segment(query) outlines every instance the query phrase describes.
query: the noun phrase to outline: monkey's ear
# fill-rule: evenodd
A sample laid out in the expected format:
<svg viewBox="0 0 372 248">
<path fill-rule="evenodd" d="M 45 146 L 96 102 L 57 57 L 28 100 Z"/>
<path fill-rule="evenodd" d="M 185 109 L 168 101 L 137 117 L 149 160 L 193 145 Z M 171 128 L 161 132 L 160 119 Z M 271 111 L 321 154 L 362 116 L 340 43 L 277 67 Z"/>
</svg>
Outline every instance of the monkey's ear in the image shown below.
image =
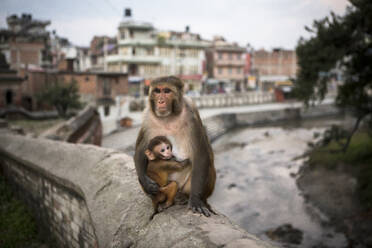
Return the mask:
<svg viewBox="0 0 372 248">
<path fill-rule="evenodd" d="M 154 160 L 155 160 L 155 156 L 153 152 L 152 152 L 148 149 L 145 150 L 145 155 L 147 156 L 148 160 L 151 160 L 149 161 Z"/>
</svg>

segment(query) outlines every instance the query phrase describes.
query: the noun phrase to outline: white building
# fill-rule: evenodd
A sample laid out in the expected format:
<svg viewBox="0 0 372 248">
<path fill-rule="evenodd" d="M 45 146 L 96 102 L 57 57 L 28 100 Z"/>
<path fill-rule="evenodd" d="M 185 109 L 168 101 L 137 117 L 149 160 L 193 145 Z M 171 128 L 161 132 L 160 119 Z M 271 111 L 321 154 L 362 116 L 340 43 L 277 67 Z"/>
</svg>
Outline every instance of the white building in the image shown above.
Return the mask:
<svg viewBox="0 0 372 248">
<path fill-rule="evenodd" d="M 130 9 L 126 9 L 124 19 L 119 25 L 117 38 L 118 50 L 118 55 L 106 55 L 107 70 L 112 71 L 129 72 L 129 81 L 140 81 L 142 78 L 148 85 L 148 81 L 159 76 L 174 75 L 178 76 L 184 80 L 187 89 L 199 91 L 201 88 L 201 82 L 203 74 L 205 61 L 205 49 L 210 44 L 202 40 L 198 34 L 190 33 L 187 26 L 185 32 L 163 31 L 156 30 L 151 23 L 135 21 L 132 19 Z"/>
</svg>

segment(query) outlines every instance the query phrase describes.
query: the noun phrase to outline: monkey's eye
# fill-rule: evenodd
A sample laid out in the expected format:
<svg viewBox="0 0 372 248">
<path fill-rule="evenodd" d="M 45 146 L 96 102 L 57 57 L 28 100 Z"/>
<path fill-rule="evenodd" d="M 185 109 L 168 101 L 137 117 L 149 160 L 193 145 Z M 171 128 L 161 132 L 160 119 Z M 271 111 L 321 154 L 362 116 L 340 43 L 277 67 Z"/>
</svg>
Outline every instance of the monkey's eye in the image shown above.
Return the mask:
<svg viewBox="0 0 372 248">
<path fill-rule="evenodd" d="M 166 94 L 171 93 L 171 90 L 169 88 L 165 88 L 164 90 L 164 94 L 165 92 Z"/>
<path fill-rule="evenodd" d="M 165 150 L 166 149 L 161 149 L 162 154 Z"/>
<path fill-rule="evenodd" d="M 165 148 L 168 150 L 171 148 L 168 146 Z"/>
<path fill-rule="evenodd" d="M 158 94 L 162 91 L 158 88 L 155 88 L 154 91 L 154 92 Z"/>
</svg>

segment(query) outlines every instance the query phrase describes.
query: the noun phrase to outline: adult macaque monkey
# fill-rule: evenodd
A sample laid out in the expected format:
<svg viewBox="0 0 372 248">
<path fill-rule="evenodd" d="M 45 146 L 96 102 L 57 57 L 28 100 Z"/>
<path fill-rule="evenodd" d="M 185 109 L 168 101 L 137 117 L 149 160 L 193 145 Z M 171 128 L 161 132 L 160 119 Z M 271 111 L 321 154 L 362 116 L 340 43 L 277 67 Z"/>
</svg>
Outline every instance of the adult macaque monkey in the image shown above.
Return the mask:
<svg viewBox="0 0 372 248">
<path fill-rule="evenodd" d="M 214 189 L 216 174 L 214 166 L 214 158 L 212 149 L 205 130 L 203 126 L 197 109 L 189 99 L 183 97 L 183 82 L 177 77 L 171 76 L 158 78 L 151 82 L 149 94 L 149 104 L 147 108 L 144 112 L 142 127 L 138 135 L 134 159 L 137 173 L 139 181 L 145 192 L 151 195 L 156 195 L 159 191 L 159 186 L 151 179 L 146 175 L 147 165 L 148 161 L 144 153 L 150 140 L 156 136 L 166 136 L 172 139 L 173 146 L 177 148 L 179 159 L 190 159 L 191 163 L 191 167 L 187 167 L 181 171 L 173 172 L 169 177 L 169 181 L 176 181 L 181 191 L 189 196 L 189 207 L 194 213 L 197 212 L 210 217 L 212 210 L 207 202 L 207 198 L 211 195 Z"/>
</svg>

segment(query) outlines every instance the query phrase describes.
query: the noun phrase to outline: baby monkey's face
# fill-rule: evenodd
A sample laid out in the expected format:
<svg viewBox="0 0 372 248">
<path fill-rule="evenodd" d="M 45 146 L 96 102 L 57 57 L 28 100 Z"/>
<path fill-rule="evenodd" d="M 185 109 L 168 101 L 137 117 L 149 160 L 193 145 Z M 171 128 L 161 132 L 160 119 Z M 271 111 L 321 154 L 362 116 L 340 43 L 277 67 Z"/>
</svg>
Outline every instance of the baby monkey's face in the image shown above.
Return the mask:
<svg viewBox="0 0 372 248">
<path fill-rule="evenodd" d="M 169 160 L 172 156 L 172 149 L 170 145 L 165 143 L 162 143 L 154 147 L 154 152 L 159 155 L 161 159 Z"/>
</svg>

